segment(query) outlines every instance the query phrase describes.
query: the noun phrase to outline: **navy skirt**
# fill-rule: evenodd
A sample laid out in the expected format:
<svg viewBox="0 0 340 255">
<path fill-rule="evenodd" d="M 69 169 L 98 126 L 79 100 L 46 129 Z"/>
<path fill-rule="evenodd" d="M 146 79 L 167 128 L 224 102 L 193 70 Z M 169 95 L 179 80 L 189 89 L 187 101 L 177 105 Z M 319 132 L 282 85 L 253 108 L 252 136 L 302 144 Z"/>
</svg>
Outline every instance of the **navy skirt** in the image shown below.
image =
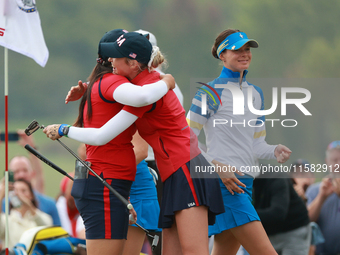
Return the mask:
<svg viewBox="0 0 340 255">
<path fill-rule="evenodd" d="M 175 212 L 195 206 L 206 206 L 208 209 L 208 224 L 212 226 L 215 222 L 215 216 L 224 212 L 223 200 L 218 178 L 192 178 L 189 170 L 190 168 L 190 162 L 188 162 L 180 168 L 164 181 L 163 186 L 163 193 L 159 221 L 159 228 L 170 228 L 174 221 L 174 216 Z M 198 155 L 197 157 L 201 157 L 199 161 L 204 161 L 208 164 L 202 155 Z"/>
</svg>

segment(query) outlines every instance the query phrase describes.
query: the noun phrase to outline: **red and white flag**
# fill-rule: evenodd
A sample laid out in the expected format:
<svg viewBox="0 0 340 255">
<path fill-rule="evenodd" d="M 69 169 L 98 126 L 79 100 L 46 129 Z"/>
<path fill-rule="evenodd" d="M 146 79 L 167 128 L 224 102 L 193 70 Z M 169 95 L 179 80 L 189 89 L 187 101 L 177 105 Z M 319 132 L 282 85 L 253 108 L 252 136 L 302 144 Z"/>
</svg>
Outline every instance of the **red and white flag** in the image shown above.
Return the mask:
<svg viewBox="0 0 340 255">
<path fill-rule="evenodd" d="M 40 18 L 36 6 L 35 0 L 1 0 L 0 7 L 0 45 L 14 51 L 27 56 L 35 60 L 40 65 L 43 67 L 46 65 L 49 55 L 49 54 L 43 35 Z"/>
</svg>

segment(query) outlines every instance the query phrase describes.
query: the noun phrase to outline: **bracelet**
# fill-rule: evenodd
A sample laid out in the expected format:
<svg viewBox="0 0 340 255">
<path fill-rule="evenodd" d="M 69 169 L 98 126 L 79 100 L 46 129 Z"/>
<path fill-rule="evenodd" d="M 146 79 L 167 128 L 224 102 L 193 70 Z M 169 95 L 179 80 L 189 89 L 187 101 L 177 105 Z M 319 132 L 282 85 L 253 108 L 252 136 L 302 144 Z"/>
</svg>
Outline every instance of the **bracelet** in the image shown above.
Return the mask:
<svg viewBox="0 0 340 255">
<path fill-rule="evenodd" d="M 66 138 L 69 131 L 70 125 L 66 124 L 61 124 L 59 127 L 58 132 L 59 136 L 66 136 Z"/>
<path fill-rule="evenodd" d="M 63 130 L 64 136 L 68 137 L 69 129 L 71 126 L 72 125 L 67 125 L 67 126 L 63 128 Z"/>
</svg>

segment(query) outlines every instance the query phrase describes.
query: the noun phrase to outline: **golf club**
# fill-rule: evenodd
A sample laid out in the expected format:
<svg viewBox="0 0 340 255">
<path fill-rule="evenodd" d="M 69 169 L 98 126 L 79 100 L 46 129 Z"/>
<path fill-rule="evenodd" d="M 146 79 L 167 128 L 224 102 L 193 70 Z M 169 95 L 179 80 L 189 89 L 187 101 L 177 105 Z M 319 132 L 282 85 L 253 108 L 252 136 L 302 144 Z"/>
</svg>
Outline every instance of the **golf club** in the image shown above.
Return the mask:
<svg viewBox="0 0 340 255">
<path fill-rule="evenodd" d="M 111 186 L 102 178 L 87 165 L 83 160 L 79 158 L 79 156 L 75 153 L 62 142 L 58 139 L 56 139 L 59 143 L 77 159 L 94 175 L 102 182 L 104 186 L 108 188 L 130 211 L 133 207 L 131 203 L 130 203 L 121 195 Z M 28 136 L 32 134 L 39 129 L 43 129 L 45 125 L 39 125 L 39 123 L 35 120 L 33 120 L 25 130 L 26 135 L 28 135 Z"/>
<path fill-rule="evenodd" d="M 25 148 L 26 149 L 39 159 L 48 165 L 56 170 L 60 173 L 67 177 L 73 181 L 74 180 L 73 177 L 66 173 L 66 171 L 65 171 L 59 167 L 42 155 L 32 147 L 26 143 Z"/>
<path fill-rule="evenodd" d="M 158 235 L 154 235 L 150 234 L 150 232 L 146 229 L 141 226 L 136 222 L 134 220 L 132 214 L 129 215 L 129 220 L 133 222 L 133 224 L 134 224 L 138 227 L 142 229 L 146 234 L 148 236 L 154 239 L 153 240 L 153 241 L 151 245 L 151 249 L 154 250 L 154 249 L 158 244 L 159 240 L 159 236 Z"/>
</svg>

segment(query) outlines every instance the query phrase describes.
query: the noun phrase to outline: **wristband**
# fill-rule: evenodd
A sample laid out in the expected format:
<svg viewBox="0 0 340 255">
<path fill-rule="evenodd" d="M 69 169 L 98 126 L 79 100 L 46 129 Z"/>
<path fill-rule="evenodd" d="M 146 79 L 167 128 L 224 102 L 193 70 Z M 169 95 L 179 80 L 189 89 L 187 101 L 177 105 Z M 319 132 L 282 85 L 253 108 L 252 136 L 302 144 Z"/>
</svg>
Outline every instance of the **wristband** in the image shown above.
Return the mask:
<svg viewBox="0 0 340 255">
<path fill-rule="evenodd" d="M 67 133 L 68 135 L 70 125 L 66 124 L 61 124 L 59 127 L 58 132 L 59 136 L 66 136 L 67 138 Z"/>
</svg>

